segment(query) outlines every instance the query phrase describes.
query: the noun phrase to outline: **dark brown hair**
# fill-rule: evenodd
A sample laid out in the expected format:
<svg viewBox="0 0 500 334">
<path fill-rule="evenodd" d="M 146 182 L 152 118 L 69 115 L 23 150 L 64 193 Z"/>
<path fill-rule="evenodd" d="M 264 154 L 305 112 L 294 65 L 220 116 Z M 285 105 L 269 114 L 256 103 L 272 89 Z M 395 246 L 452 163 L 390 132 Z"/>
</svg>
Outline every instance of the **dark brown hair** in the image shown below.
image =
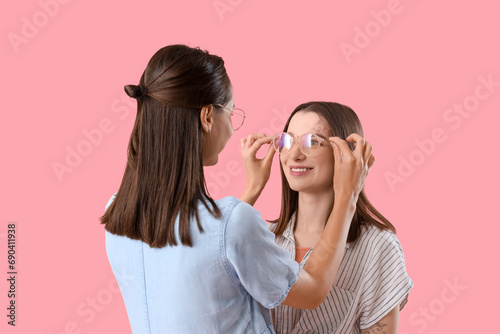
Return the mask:
<svg viewBox="0 0 500 334">
<path fill-rule="evenodd" d="M 201 107 L 215 104 L 226 104 L 232 97 L 232 89 L 222 58 L 201 50 L 183 45 L 169 45 L 154 53 L 141 77 L 139 85 L 126 85 L 125 90 L 129 96 L 137 99 L 137 115 L 128 146 L 127 163 L 121 184 L 114 200 L 100 219 L 106 230 L 112 233 L 143 241 L 153 247 L 161 248 L 167 245 L 177 245 L 175 226 L 176 217 L 179 213 L 179 236 L 182 244 L 192 246 L 189 219 L 195 216 L 199 230 L 203 233 L 198 214 L 198 201 L 202 202 L 207 209 L 214 217 L 219 218 L 221 214 L 215 202 L 208 194 L 203 171 L 202 142 L 203 137 L 200 118 Z"/>
<path fill-rule="evenodd" d="M 331 132 L 330 136 L 337 136 L 345 140 L 350 134 L 355 133 L 364 136 L 361 124 L 355 112 L 350 108 L 342 104 L 331 102 L 320 102 L 314 101 L 299 105 L 291 114 L 286 122 L 283 132 L 287 131 L 291 118 L 298 112 L 311 112 L 315 113 L 324 119 L 328 124 Z M 348 235 L 347 242 L 355 242 L 360 235 L 362 226 L 366 224 L 376 226 L 382 229 L 386 229 L 396 233 L 395 227 L 383 216 L 379 213 L 369 201 L 363 189 L 359 195 L 354 216 L 350 228 Z M 281 210 L 279 218 L 270 222 L 277 223 L 274 232 L 276 236 L 283 234 L 287 227 L 293 214 L 297 212 L 298 208 L 298 192 L 291 189 L 284 173 L 282 165 L 280 164 L 282 183 L 282 191 Z M 355 145 L 348 143 L 349 147 L 353 150 Z"/>
</svg>

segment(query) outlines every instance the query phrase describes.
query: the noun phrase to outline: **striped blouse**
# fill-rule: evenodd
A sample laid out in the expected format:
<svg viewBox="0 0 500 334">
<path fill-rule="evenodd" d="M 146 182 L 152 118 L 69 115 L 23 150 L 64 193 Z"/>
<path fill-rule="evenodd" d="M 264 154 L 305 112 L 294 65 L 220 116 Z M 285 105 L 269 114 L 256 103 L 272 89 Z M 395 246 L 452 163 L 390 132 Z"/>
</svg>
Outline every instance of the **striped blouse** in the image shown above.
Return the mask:
<svg viewBox="0 0 500 334">
<path fill-rule="evenodd" d="M 272 321 L 277 334 L 322 333 L 339 333 L 345 334 L 360 333 L 361 329 L 369 328 L 379 321 L 391 310 L 398 305 L 402 309 L 407 302 L 409 291 L 413 286 L 413 282 L 406 272 L 404 255 L 400 244 L 394 233 L 386 230 L 381 230 L 374 226 L 368 226 L 363 229 L 359 238 L 353 243 L 348 243 L 338 272 L 328 296 L 320 306 L 313 310 L 307 310 L 297 309 L 282 305 L 270 310 Z M 295 221 L 294 215 L 282 236 L 276 237 L 276 243 L 287 250 L 295 259 L 295 244 L 293 232 Z M 312 249 L 307 252 L 301 263 L 302 269 L 311 254 Z M 269 224 L 269 229 L 273 232 L 277 224 Z"/>
</svg>

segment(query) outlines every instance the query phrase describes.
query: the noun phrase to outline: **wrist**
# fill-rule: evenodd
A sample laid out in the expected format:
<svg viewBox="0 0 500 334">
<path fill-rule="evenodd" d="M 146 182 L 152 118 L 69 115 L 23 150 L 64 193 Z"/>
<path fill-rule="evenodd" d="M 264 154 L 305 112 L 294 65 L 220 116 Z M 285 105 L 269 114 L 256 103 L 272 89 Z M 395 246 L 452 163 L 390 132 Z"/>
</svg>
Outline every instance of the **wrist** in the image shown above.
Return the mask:
<svg viewBox="0 0 500 334">
<path fill-rule="evenodd" d="M 339 192 L 334 194 L 334 202 L 335 204 L 344 206 L 348 208 L 349 209 L 353 209 L 355 210 L 358 199 L 358 197 L 351 193 L 347 193 Z"/>
<path fill-rule="evenodd" d="M 263 190 L 265 186 L 265 182 L 264 184 L 253 183 L 249 183 L 247 182 L 245 190 L 245 192 L 252 194 L 260 195 L 260 194 Z"/>
<path fill-rule="evenodd" d="M 262 189 L 252 187 L 248 187 L 247 185 L 247 187 L 244 191 L 241 197 L 241 200 L 253 206 L 257 200 L 260 195 L 262 191 Z"/>
<path fill-rule="evenodd" d="M 263 189 L 263 187 L 255 186 L 250 186 L 248 184 L 244 191 L 244 193 L 250 196 L 252 196 L 259 197 Z"/>
</svg>

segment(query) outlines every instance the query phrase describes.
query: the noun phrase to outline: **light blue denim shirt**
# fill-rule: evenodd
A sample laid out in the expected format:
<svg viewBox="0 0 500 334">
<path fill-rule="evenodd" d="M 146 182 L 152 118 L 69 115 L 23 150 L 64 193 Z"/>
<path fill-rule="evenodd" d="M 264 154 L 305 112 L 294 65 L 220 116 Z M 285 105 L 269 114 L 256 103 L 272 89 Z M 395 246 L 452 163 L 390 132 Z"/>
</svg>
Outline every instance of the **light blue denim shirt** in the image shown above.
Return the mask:
<svg viewBox="0 0 500 334">
<path fill-rule="evenodd" d="M 105 232 L 107 256 L 123 297 L 133 334 L 184 333 L 226 333 L 231 334 L 254 333 L 274 333 L 268 310 L 280 304 L 298 278 L 300 270 L 299 264 L 292 259 L 288 252 L 275 243 L 273 233 L 269 231 L 259 212 L 249 205 L 232 196 L 215 201 L 222 214 L 222 219 L 215 219 L 201 203 L 198 207 L 200 219 L 204 232 L 200 233 L 194 218 L 190 222 L 190 227 L 193 247 L 180 245 L 152 248 L 144 242 Z M 115 193 L 106 206 L 106 210 L 114 199 Z M 178 216 L 175 227 L 178 232 Z"/>
</svg>

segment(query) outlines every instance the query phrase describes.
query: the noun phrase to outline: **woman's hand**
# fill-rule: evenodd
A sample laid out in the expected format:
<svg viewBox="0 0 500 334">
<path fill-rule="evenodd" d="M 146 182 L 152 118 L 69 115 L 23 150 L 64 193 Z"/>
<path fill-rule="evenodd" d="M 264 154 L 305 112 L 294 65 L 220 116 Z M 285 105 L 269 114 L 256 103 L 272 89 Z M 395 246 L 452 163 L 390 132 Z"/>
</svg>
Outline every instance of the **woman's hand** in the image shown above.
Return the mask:
<svg viewBox="0 0 500 334">
<path fill-rule="evenodd" d="M 247 186 L 241 198 L 241 200 L 253 205 L 256 201 L 263 189 L 269 179 L 272 163 L 272 159 L 274 155 L 275 151 L 272 145 L 269 146 L 268 151 L 265 157 L 261 159 L 257 159 L 256 155 L 259 149 L 265 144 L 271 144 L 273 136 L 267 136 L 264 134 L 253 134 L 241 139 L 241 145 L 242 155 L 246 176 Z"/>
<path fill-rule="evenodd" d="M 337 137 L 330 137 L 329 140 L 333 148 L 335 162 L 334 171 L 334 180 L 333 180 L 335 196 L 345 195 L 357 202 L 359 194 L 362 190 L 369 171 L 375 161 L 375 158 L 372 153 L 372 146 L 359 135 L 354 133 L 347 137 L 345 141 Z M 351 151 L 346 142 L 354 142 L 355 147 L 354 151 Z"/>
</svg>

